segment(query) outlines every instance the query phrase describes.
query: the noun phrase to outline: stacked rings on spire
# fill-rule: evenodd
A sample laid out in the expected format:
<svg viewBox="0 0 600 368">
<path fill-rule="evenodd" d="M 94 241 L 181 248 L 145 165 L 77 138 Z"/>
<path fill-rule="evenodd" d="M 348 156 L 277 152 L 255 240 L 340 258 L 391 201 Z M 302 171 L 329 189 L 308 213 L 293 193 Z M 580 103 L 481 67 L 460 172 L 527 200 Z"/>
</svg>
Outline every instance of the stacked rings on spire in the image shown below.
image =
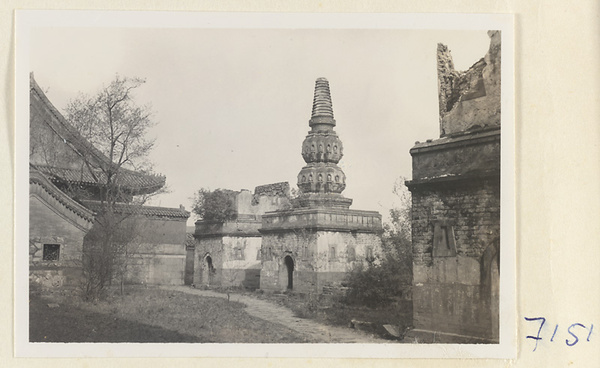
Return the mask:
<svg viewBox="0 0 600 368">
<path fill-rule="evenodd" d="M 303 193 L 341 193 L 345 188 L 346 175 L 337 164 L 343 156 L 343 145 L 333 128 L 335 124 L 328 81 L 324 78 L 316 79 L 311 119 L 308 123 L 312 128 L 302 145 L 302 155 L 307 165 L 300 172 L 298 176 L 298 186 Z"/>
<path fill-rule="evenodd" d="M 318 78 L 316 81 L 312 112 L 311 118 L 318 117 L 329 117 L 333 118 L 333 112 L 328 81 L 324 78 Z"/>
<path fill-rule="evenodd" d="M 334 118 L 329 86 L 327 79 L 323 78 L 316 79 L 311 118 L 309 124 L 313 131 L 330 131 L 336 125 Z"/>
</svg>

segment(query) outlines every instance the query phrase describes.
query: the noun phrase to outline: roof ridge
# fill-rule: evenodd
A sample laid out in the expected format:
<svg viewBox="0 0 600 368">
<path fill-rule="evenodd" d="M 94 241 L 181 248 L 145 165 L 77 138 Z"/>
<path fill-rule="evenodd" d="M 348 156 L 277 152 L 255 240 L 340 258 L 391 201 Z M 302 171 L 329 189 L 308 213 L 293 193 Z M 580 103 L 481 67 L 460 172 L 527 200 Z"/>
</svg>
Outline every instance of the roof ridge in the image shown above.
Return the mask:
<svg viewBox="0 0 600 368">
<path fill-rule="evenodd" d="M 81 157 L 85 159 L 93 159 L 90 163 L 94 170 L 105 170 L 107 166 L 117 166 L 113 162 L 90 142 L 80 134 L 74 126 L 69 123 L 48 98 L 35 79 L 32 72 L 30 75 L 30 92 L 35 93 L 46 109 L 53 115 L 55 119 L 46 119 L 43 121 Z M 132 176 L 140 178 L 147 178 L 150 183 L 140 184 L 138 179 L 138 189 L 146 189 L 155 191 L 164 186 L 166 182 L 166 176 L 158 173 L 144 173 L 128 169 L 120 166 L 119 171 L 126 176 Z M 40 167 L 54 168 L 64 170 L 73 170 L 73 169 L 49 165 L 36 165 Z M 137 188 L 132 183 L 132 188 Z M 92 171 L 92 168 L 88 168 Z"/>
<path fill-rule="evenodd" d="M 154 215 L 171 217 L 188 218 L 191 214 L 190 212 L 184 209 L 180 208 L 165 207 L 155 206 L 148 206 L 141 204 L 130 204 L 119 202 L 116 205 L 117 209 L 121 208 L 123 209 L 128 207 L 129 205 L 132 210 L 131 213 L 137 213 L 145 215 Z M 93 207 L 100 206 L 103 202 L 96 200 L 82 200 L 81 202 L 88 208 L 94 211 Z"/>
</svg>

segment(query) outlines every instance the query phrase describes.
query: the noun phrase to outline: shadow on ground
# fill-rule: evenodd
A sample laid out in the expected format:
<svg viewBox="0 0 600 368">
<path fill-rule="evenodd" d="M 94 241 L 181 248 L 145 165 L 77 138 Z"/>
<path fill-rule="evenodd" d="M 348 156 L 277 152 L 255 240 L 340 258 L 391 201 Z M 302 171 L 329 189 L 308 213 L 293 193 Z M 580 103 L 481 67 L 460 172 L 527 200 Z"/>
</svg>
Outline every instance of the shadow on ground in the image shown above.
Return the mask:
<svg viewBox="0 0 600 368">
<path fill-rule="evenodd" d="M 65 304 L 58 305 L 51 301 L 33 295 L 30 300 L 29 342 L 126 342 L 149 343 L 179 342 L 183 343 L 202 342 L 213 342 L 211 341 L 201 341 L 198 337 L 184 334 L 158 327 L 114 317 L 107 315 L 84 310 Z"/>
</svg>

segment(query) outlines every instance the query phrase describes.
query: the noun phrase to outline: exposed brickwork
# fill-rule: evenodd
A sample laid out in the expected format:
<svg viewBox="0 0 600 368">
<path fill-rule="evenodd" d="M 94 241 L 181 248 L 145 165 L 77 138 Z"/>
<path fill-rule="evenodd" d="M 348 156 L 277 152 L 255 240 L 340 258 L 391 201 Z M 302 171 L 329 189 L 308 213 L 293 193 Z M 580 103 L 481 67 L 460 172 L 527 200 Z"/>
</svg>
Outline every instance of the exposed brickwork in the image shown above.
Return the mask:
<svg viewBox="0 0 600 368">
<path fill-rule="evenodd" d="M 413 179 L 406 184 L 412 193 L 413 299 L 414 328 L 419 331 L 432 339 L 439 334 L 444 336 L 443 342 L 489 342 L 498 340 L 498 296 L 500 213 L 500 33 L 490 31 L 491 43 L 488 55 L 466 72 L 455 72 L 449 50 L 441 44 L 438 49 L 438 71 L 440 90 L 440 139 L 418 143 L 410 150 L 413 160 Z"/>
<path fill-rule="evenodd" d="M 446 220 L 453 228 L 457 253 L 464 256 L 479 258 L 487 246 L 500 236 L 500 211 L 499 182 L 491 180 L 484 180 L 478 183 L 471 183 L 463 185 L 441 186 L 437 189 L 413 190 L 412 197 L 413 219 L 412 223 L 413 261 L 414 265 L 430 265 L 432 261 L 433 233 L 433 220 Z"/>
</svg>

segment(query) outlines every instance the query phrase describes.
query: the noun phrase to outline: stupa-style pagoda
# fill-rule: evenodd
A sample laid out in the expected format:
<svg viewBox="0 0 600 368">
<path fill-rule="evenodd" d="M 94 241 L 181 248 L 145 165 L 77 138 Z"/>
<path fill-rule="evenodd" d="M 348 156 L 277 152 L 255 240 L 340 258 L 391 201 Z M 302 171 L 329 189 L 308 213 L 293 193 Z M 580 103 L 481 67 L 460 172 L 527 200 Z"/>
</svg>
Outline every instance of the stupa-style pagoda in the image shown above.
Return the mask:
<svg viewBox="0 0 600 368">
<path fill-rule="evenodd" d="M 341 194 L 346 186 L 346 176 L 338 164 L 343 155 L 343 145 L 334 129 L 336 122 L 334 118 L 328 80 L 319 77 L 316 81 L 311 119 L 309 121 L 310 130 L 302 145 L 302 155 L 307 165 L 303 167 L 298 175 L 298 186 L 301 194 L 295 200 L 293 210 L 268 212 L 262 216 L 262 241 L 261 252 L 262 264 L 260 289 L 282 290 L 289 289 L 322 292 L 324 288 L 339 286 L 349 271 L 358 263 L 364 262 L 378 252 L 380 248 L 381 216 L 378 212 L 353 210 L 349 209 L 352 201 Z"/>
</svg>

